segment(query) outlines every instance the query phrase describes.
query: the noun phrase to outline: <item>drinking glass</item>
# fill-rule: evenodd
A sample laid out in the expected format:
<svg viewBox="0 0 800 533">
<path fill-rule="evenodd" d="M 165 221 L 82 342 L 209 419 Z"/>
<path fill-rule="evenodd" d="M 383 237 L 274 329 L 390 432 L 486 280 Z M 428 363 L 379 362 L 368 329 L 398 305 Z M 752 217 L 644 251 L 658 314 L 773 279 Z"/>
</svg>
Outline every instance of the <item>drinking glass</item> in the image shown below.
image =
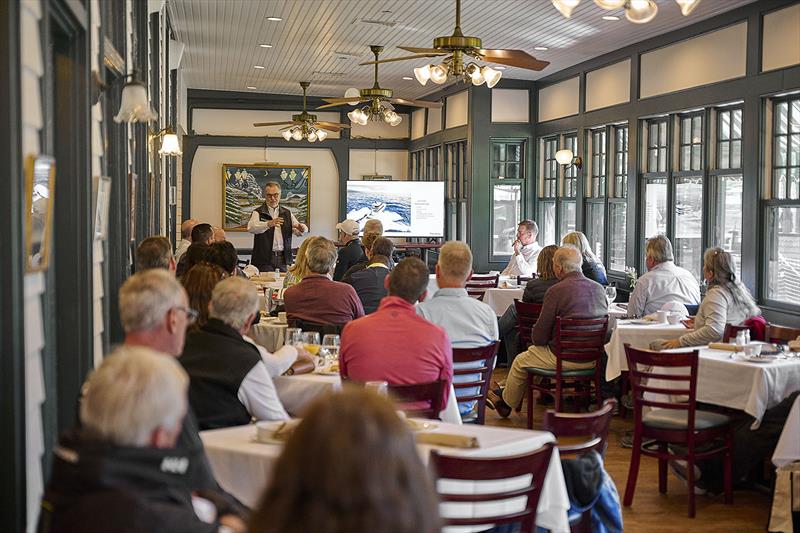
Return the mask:
<svg viewBox="0 0 800 533">
<path fill-rule="evenodd" d="M 606 298 L 607 298 L 609 306 L 614 302 L 617 296 L 617 290 L 615 286 L 611 285 L 605 287 Z"/>
<path fill-rule="evenodd" d="M 302 332 L 302 340 L 305 350 L 311 354 L 317 356 L 320 350 L 320 336 L 318 332 Z"/>
<path fill-rule="evenodd" d="M 301 328 L 287 328 L 285 334 L 285 345 L 297 347 L 302 346 L 303 342 L 303 336 Z"/>
<path fill-rule="evenodd" d="M 340 336 L 336 334 L 327 334 L 323 336 L 322 342 L 322 346 L 327 352 L 329 360 L 327 361 L 329 365 L 330 364 L 338 361 L 338 357 L 340 344 Z"/>
</svg>

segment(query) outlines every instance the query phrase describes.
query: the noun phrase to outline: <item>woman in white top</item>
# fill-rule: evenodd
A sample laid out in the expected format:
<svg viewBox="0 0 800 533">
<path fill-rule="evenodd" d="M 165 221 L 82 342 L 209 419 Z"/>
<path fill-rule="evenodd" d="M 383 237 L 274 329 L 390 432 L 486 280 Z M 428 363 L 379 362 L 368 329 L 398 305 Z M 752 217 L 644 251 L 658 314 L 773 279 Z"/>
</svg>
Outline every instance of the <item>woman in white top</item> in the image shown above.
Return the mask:
<svg viewBox="0 0 800 533">
<path fill-rule="evenodd" d="M 708 289 L 701 303 L 695 318 L 684 322 L 692 330 L 677 339 L 662 342 L 662 349 L 704 345 L 721 340 L 727 323 L 739 324 L 751 317 L 762 314 L 747 288 L 736 278 L 734 261 L 731 255 L 719 247 L 707 249 L 704 255 L 704 275 Z"/>
</svg>

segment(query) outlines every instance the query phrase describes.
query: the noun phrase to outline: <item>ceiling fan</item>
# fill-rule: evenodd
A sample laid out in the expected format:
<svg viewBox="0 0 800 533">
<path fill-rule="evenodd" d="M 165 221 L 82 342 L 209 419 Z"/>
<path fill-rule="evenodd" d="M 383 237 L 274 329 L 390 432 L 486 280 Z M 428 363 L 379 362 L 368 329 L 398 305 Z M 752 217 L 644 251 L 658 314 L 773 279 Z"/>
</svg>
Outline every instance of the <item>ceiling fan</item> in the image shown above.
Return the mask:
<svg viewBox="0 0 800 533">
<path fill-rule="evenodd" d="M 347 103 L 354 105 L 361 103 L 369 104 L 362 108 L 351 111 L 348 115 L 352 122 L 365 126 L 368 120 L 383 120 L 393 126 L 397 125 L 402 121 L 402 117 L 394 111 L 393 104 L 430 108 L 441 108 L 443 103 L 406 99 L 393 97 L 393 90 L 380 87 L 378 80 L 378 58 L 384 46 L 372 45 L 370 48 L 375 57 L 374 61 L 365 64 L 375 64 L 374 87 L 358 90 L 358 96 L 335 98 L 322 98 L 328 103 L 317 108 L 320 109 L 332 107 Z"/>
<path fill-rule="evenodd" d="M 473 62 L 465 64 L 465 57 L 493 63 L 539 71 L 545 68 L 550 62 L 539 60 L 522 50 L 502 49 L 483 49 L 480 38 L 463 35 L 460 25 L 461 0 L 456 0 L 456 25 L 452 35 L 433 39 L 433 48 L 424 48 L 405 46 L 398 47 L 415 55 L 387 59 L 378 61 L 361 63 L 362 65 L 367 64 L 409 60 L 417 58 L 446 56 L 440 65 L 429 65 L 413 69 L 417 80 L 424 86 L 429 79 L 438 84 L 443 84 L 451 77 L 460 77 L 471 80 L 476 86 L 485 83 L 491 88 L 500 80 L 501 72 L 488 66 L 481 67 Z"/>
<path fill-rule="evenodd" d="M 306 139 L 310 142 L 322 141 L 328 136 L 328 131 L 337 132 L 344 128 L 350 128 L 350 125 L 325 121 L 318 121 L 316 115 L 307 113 L 307 90 L 311 82 L 300 82 L 303 92 L 303 110 L 300 114 L 292 115 L 292 120 L 275 122 L 254 123 L 253 127 L 274 126 L 286 125 L 288 127 L 281 129 L 281 134 L 287 141 L 291 139 L 298 140 Z"/>
</svg>

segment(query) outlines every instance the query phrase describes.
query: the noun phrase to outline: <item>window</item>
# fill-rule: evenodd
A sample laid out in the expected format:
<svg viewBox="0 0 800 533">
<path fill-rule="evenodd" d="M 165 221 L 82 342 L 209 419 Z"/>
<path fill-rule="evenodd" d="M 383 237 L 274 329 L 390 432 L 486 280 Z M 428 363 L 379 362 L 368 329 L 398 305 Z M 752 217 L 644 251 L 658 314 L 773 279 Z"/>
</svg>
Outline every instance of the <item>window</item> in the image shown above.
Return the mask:
<svg viewBox="0 0 800 533">
<path fill-rule="evenodd" d="M 741 246 L 742 224 L 743 181 L 741 154 L 742 138 L 742 108 L 721 108 L 716 110 L 716 153 L 713 159 L 716 163 L 715 168 L 711 172 L 715 201 L 711 204 L 715 223 L 713 228 L 712 245 L 721 247 L 732 255 L 735 260 L 737 275 L 741 275 Z"/>
<path fill-rule="evenodd" d="M 680 129 L 681 133 L 680 150 L 680 170 L 684 171 L 695 170 L 702 170 L 702 115 L 693 115 L 691 116 L 685 116 L 680 119 Z"/>
<path fill-rule="evenodd" d="M 595 254 L 602 260 L 604 256 L 605 248 L 604 244 L 605 240 L 606 176 L 607 172 L 606 149 L 606 127 L 590 130 L 588 137 L 588 143 L 590 156 L 588 168 L 590 177 L 587 189 L 586 214 L 584 225 L 584 232 Z"/>
<path fill-rule="evenodd" d="M 440 172 L 440 166 L 441 146 L 433 146 L 435 147 L 428 148 L 426 152 L 427 164 L 426 181 L 438 181 L 441 179 Z"/>
<path fill-rule="evenodd" d="M 411 164 L 411 171 L 410 180 L 424 180 L 425 176 L 425 167 L 424 150 L 420 150 L 411 152 L 410 156 Z"/>
<path fill-rule="evenodd" d="M 613 150 L 613 173 L 614 177 L 609 192 L 609 239 L 607 264 L 610 270 L 624 271 L 626 264 L 627 232 L 627 200 L 628 178 L 628 125 L 617 125 L 612 128 L 614 137 Z"/>
<path fill-rule="evenodd" d="M 465 240 L 467 235 L 467 229 L 469 210 L 468 199 L 466 149 L 466 140 L 445 144 L 445 172 L 447 201 L 446 206 L 447 236 L 448 240 Z"/>
<path fill-rule="evenodd" d="M 507 257 L 513 253 L 513 242 L 515 238 L 517 224 L 524 218 L 522 210 L 523 186 L 525 175 L 524 155 L 525 149 L 525 142 L 520 140 L 491 140 L 491 174 L 490 178 L 492 207 L 492 241 L 491 254 L 493 259 L 499 256 Z"/>
<path fill-rule="evenodd" d="M 666 118 L 662 119 L 652 120 L 647 122 L 647 173 L 662 173 L 667 171 L 667 151 L 668 147 L 667 138 L 667 132 L 668 120 Z"/>
<path fill-rule="evenodd" d="M 542 199 L 539 205 L 539 221 L 540 235 L 539 242 L 543 245 L 556 243 L 556 198 L 558 194 L 558 178 L 560 169 L 554 155 L 558 149 L 558 136 L 541 140 L 541 190 L 540 195 Z"/>
<path fill-rule="evenodd" d="M 800 300 L 800 201 L 800 128 L 800 95 L 795 94 L 789 97 L 772 101 L 772 153 L 771 162 L 772 198 L 767 201 L 767 249 L 768 258 L 766 282 L 767 298 L 796 305 Z"/>
<path fill-rule="evenodd" d="M 574 154 L 578 154 L 577 134 L 571 133 L 540 139 L 540 195 L 538 219 L 540 234 L 539 242 L 541 245 L 558 244 L 564 234 L 575 230 L 576 218 L 576 200 L 578 192 L 578 170 L 573 164 L 563 169 L 555 159 L 555 153 L 560 149 L 570 149 Z"/>
<path fill-rule="evenodd" d="M 742 124 L 742 109 L 724 109 L 717 112 L 717 163 L 716 167 L 719 169 L 736 169 L 741 168 Z"/>
<path fill-rule="evenodd" d="M 606 194 L 605 186 L 606 182 L 606 130 L 604 128 L 599 130 L 595 130 L 591 132 L 591 150 L 592 154 L 591 161 L 591 176 L 590 197 L 604 197 Z"/>
</svg>

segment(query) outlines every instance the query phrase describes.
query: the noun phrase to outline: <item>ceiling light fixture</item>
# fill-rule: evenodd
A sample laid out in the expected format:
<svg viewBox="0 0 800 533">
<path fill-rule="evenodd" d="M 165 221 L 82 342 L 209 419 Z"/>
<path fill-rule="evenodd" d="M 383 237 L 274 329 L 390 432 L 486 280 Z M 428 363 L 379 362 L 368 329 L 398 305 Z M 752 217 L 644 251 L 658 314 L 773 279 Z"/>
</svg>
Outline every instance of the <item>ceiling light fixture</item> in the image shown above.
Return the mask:
<svg viewBox="0 0 800 533">
<path fill-rule="evenodd" d="M 262 48 L 273 48 L 273 45 L 264 43 L 259 45 Z"/>
<path fill-rule="evenodd" d="M 407 76 L 403 76 L 402 79 L 405 80 L 412 80 L 415 78 Z"/>
<path fill-rule="evenodd" d="M 267 19 L 266 20 L 274 22 L 279 22 L 284 20 L 280 17 L 274 16 L 269 16 L 265 18 Z"/>
<path fill-rule="evenodd" d="M 254 65 L 253 68 L 256 69 L 265 69 L 265 67 L 261 65 Z"/>
<path fill-rule="evenodd" d="M 255 86 L 246 86 L 247 89 L 254 90 L 258 88 Z"/>
<path fill-rule="evenodd" d="M 533 48 L 535 49 L 533 50 L 542 51 L 546 51 L 550 48 L 542 46 L 538 46 Z"/>
<path fill-rule="evenodd" d="M 611 10 L 624 8 L 626 18 L 631 22 L 639 24 L 643 24 L 652 21 L 658 13 L 658 6 L 655 0 L 594 0 L 594 3 L 602 9 Z M 581 0 L 551 0 L 554 7 L 563 15 L 569 19 L 573 11 L 579 4 Z M 688 16 L 694 11 L 699 4 L 701 0 L 675 0 L 679 6 L 683 15 Z M 603 20 L 620 20 L 615 16 L 603 16 Z"/>
<path fill-rule="evenodd" d="M 493 67 L 496 70 L 505 70 L 508 68 L 505 66 L 500 65 Z"/>
<path fill-rule="evenodd" d="M 130 123 L 141 122 L 149 122 L 157 119 L 158 115 L 151 107 L 148 96 L 146 84 L 136 79 L 134 74 L 129 75 L 132 79 L 124 85 L 121 95 L 120 107 L 117 114 L 114 118 L 115 122 L 126 122 Z"/>
</svg>

